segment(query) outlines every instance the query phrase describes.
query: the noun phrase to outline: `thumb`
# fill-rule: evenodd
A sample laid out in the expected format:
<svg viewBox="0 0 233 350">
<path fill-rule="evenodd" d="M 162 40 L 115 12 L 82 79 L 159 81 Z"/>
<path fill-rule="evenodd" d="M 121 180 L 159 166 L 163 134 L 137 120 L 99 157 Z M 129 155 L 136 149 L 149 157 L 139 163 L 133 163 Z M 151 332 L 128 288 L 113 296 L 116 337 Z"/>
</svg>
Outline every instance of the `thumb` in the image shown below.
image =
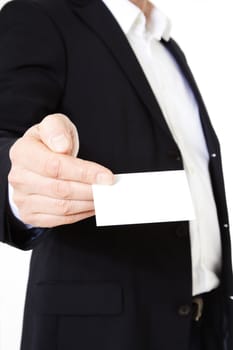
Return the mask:
<svg viewBox="0 0 233 350">
<path fill-rule="evenodd" d="M 38 126 L 39 136 L 42 142 L 49 148 L 54 152 L 59 153 L 67 154 L 75 156 L 77 155 L 79 148 L 79 139 L 77 130 L 75 126 L 68 117 L 62 114 L 55 114 L 46 116 Z"/>
</svg>

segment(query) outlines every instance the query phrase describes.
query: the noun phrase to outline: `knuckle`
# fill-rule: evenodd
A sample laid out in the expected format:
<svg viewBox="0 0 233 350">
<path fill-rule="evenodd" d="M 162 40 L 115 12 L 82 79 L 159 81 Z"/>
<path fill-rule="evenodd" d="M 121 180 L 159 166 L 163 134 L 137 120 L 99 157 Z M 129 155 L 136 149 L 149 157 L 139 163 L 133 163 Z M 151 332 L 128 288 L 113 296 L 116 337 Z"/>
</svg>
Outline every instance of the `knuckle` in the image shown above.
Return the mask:
<svg viewBox="0 0 233 350">
<path fill-rule="evenodd" d="M 70 122 L 70 120 L 65 114 L 59 113 L 58 113 L 55 115 L 59 118 L 61 118 L 67 122 L 71 123 Z"/>
<path fill-rule="evenodd" d="M 14 191 L 12 197 L 13 201 L 16 205 L 19 210 L 22 210 L 23 204 L 24 206 L 25 201 L 22 197 L 18 195 L 16 191 Z"/>
<path fill-rule="evenodd" d="M 13 187 L 16 183 L 17 185 L 18 180 L 17 175 L 14 169 L 15 168 L 11 168 L 11 169 L 8 175 L 8 181 Z"/>
<path fill-rule="evenodd" d="M 9 157 L 11 161 L 12 163 L 15 158 L 16 149 L 16 145 L 14 144 L 13 144 L 10 149 L 9 152 Z"/>
<path fill-rule="evenodd" d="M 31 221 L 32 223 L 32 219 L 30 213 L 29 213 L 23 209 L 21 208 L 20 207 L 18 211 L 20 219 L 20 220 L 26 224 L 32 224 Z"/>
<path fill-rule="evenodd" d="M 89 181 L 91 174 L 90 170 L 87 165 L 86 167 L 84 160 L 83 163 L 82 161 L 79 168 L 80 180 L 80 181 L 85 183 Z"/>
<path fill-rule="evenodd" d="M 68 182 L 56 180 L 56 181 L 53 182 L 53 194 L 57 197 L 64 199 L 68 199 L 70 196 L 70 186 Z"/>
<path fill-rule="evenodd" d="M 18 186 L 19 185 L 23 183 L 23 180 L 21 176 L 20 175 L 21 172 L 19 168 L 14 166 L 11 166 L 11 168 L 8 174 L 8 183 L 12 185 L 13 188 L 17 188 Z"/>
<path fill-rule="evenodd" d="M 59 178 L 61 173 L 61 160 L 55 155 L 53 155 L 49 157 L 48 158 L 45 162 L 44 169 L 45 174 L 51 177 L 55 178 Z"/>
<path fill-rule="evenodd" d="M 53 113 L 55 114 L 50 114 L 44 117 L 44 118 L 40 124 L 41 125 L 45 125 L 53 123 L 54 124 L 55 122 L 56 126 L 58 121 L 58 123 L 62 122 L 63 124 L 65 120 L 65 122 L 69 121 L 69 118 L 65 115 L 61 113 Z"/>
<path fill-rule="evenodd" d="M 56 202 L 59 213 L 60 213 L 65 216 L 70 214 L 71 213 L 71 209 L 70 202 L 66 200 L 57 200 Z"/>
<path fill-rule="evenodd" d="M 9 157 L 12 163 L 16 160 L 20 158 L 19 151 L 22 141 L 22 138 L 19 138 L 10 148 L 9 153 Z"/>
<path fill-rule="evenodd" d="M 42 124 L 48 121 L 53 120 L 56 116 L 56 114 L 48 114 L 50 115 L 46 115 L 43 119 L 40 124 Z"/>
</svg>

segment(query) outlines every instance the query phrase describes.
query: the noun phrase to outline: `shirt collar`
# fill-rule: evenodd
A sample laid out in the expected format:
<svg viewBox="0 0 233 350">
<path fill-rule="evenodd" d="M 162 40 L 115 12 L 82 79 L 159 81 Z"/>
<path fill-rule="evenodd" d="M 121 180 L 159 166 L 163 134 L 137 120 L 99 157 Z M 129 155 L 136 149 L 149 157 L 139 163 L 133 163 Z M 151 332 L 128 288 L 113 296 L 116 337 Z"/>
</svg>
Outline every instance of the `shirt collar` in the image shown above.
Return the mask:
<svg viewBox="0 0 233 350">
<path fill-rule="evenodd" d="M 170 38 L 171 26 L 171 22 L 169 18 L 161 11 L 155 6 L 152 12 L 150 19 L 148 23 L 146 23 L 145 17 L 141 10 L 134 4 L 129 0 L 102 0 L 108 8 L 115 18 L 126 36 L 131 30 L 139 32 L 146 32 L 150 38 L 155 38 L 158 40 L 164 39 L 167 42 Z"/>
</svg>

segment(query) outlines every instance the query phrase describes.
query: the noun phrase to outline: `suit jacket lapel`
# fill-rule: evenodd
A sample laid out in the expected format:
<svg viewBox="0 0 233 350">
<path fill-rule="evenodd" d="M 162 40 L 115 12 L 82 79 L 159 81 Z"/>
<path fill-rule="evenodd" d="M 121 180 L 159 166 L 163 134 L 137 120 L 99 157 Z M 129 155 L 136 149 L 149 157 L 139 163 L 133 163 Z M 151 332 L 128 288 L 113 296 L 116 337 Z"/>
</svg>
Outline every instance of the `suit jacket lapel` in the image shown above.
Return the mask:
<svg viewBox="0 0 233 350">
<path fill-rule="evenodd" d="M 217 140 L 217 137 L 215 133 L 210 120 L 203 100 L 195 80 L 183 53 L 175 41 L 171 39 L 167 42 L 163 41 L 163 43 L 168 50 L 169 50 L 176 60 L 181 69 L 193 92 L 199 107 L 199 110 L 203 129 L 205 136 L 208 149 L 210 153 L 215 153 L 215 147 L 214 139 Z"/>
<path fill-rule="evenodd" d="M 151 117 L 155 119 L 165 133 L 173 139 L 173 137 L 168 127 L 162 112 L 151 88 L 139 63 L 132 49 L 129 44 L 127 39 L 117 22 L 105 5 L 101 0 L 70 0 L 74 13 L 84 22 L 88 25 L 91 29 L 102 41 L 116 60 L 127 78 L 136 92 L 141 101 L 145 106 Z M 175 41 L 171 39 L 168 42 L 162 41 L 165 46 L 173 55 L 190 85 L 199 106 L 203 128 L 206 138 L 208 148 L 210 152 L 214 151 L 215 146 L 212 141 L 215 135 L 203 101 L 190 69 L 182 52 L 179 48 Z"/>
<path fill-rule="evenodd" d="M 142 102 L 148 111 L 151 117 L 156 119 L 161 128 L 171 137 L 172 136 L 164 118 L 162 112 L 149 84 L 139 63 L 125 36 L 117 22 L 101 0 L 71 0 L 74 13 L 86 23 L 95 33 L 99 37 L 115 58 Z"/>
</svg>

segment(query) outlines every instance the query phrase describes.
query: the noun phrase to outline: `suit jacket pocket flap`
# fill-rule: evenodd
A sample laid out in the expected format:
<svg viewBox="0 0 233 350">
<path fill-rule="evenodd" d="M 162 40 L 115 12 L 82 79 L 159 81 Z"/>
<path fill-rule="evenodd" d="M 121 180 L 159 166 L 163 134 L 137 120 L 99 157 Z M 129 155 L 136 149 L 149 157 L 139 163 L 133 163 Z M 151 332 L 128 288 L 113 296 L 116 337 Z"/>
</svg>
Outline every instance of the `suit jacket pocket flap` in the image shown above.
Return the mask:
<svg viewBox="0 0 233 350">
<path fill-rule="evenodd" d="M 122 288 L 116 284 L 108 282 L 69 282 L 62 282 L 58 282 L 44 283 L 39 283 L 35 286 L 34 295 L 34 305 L 36 312 L 44 314 L 81 315 L 88 315 L 119 314 L 122 310 Z"/>
</svg>

